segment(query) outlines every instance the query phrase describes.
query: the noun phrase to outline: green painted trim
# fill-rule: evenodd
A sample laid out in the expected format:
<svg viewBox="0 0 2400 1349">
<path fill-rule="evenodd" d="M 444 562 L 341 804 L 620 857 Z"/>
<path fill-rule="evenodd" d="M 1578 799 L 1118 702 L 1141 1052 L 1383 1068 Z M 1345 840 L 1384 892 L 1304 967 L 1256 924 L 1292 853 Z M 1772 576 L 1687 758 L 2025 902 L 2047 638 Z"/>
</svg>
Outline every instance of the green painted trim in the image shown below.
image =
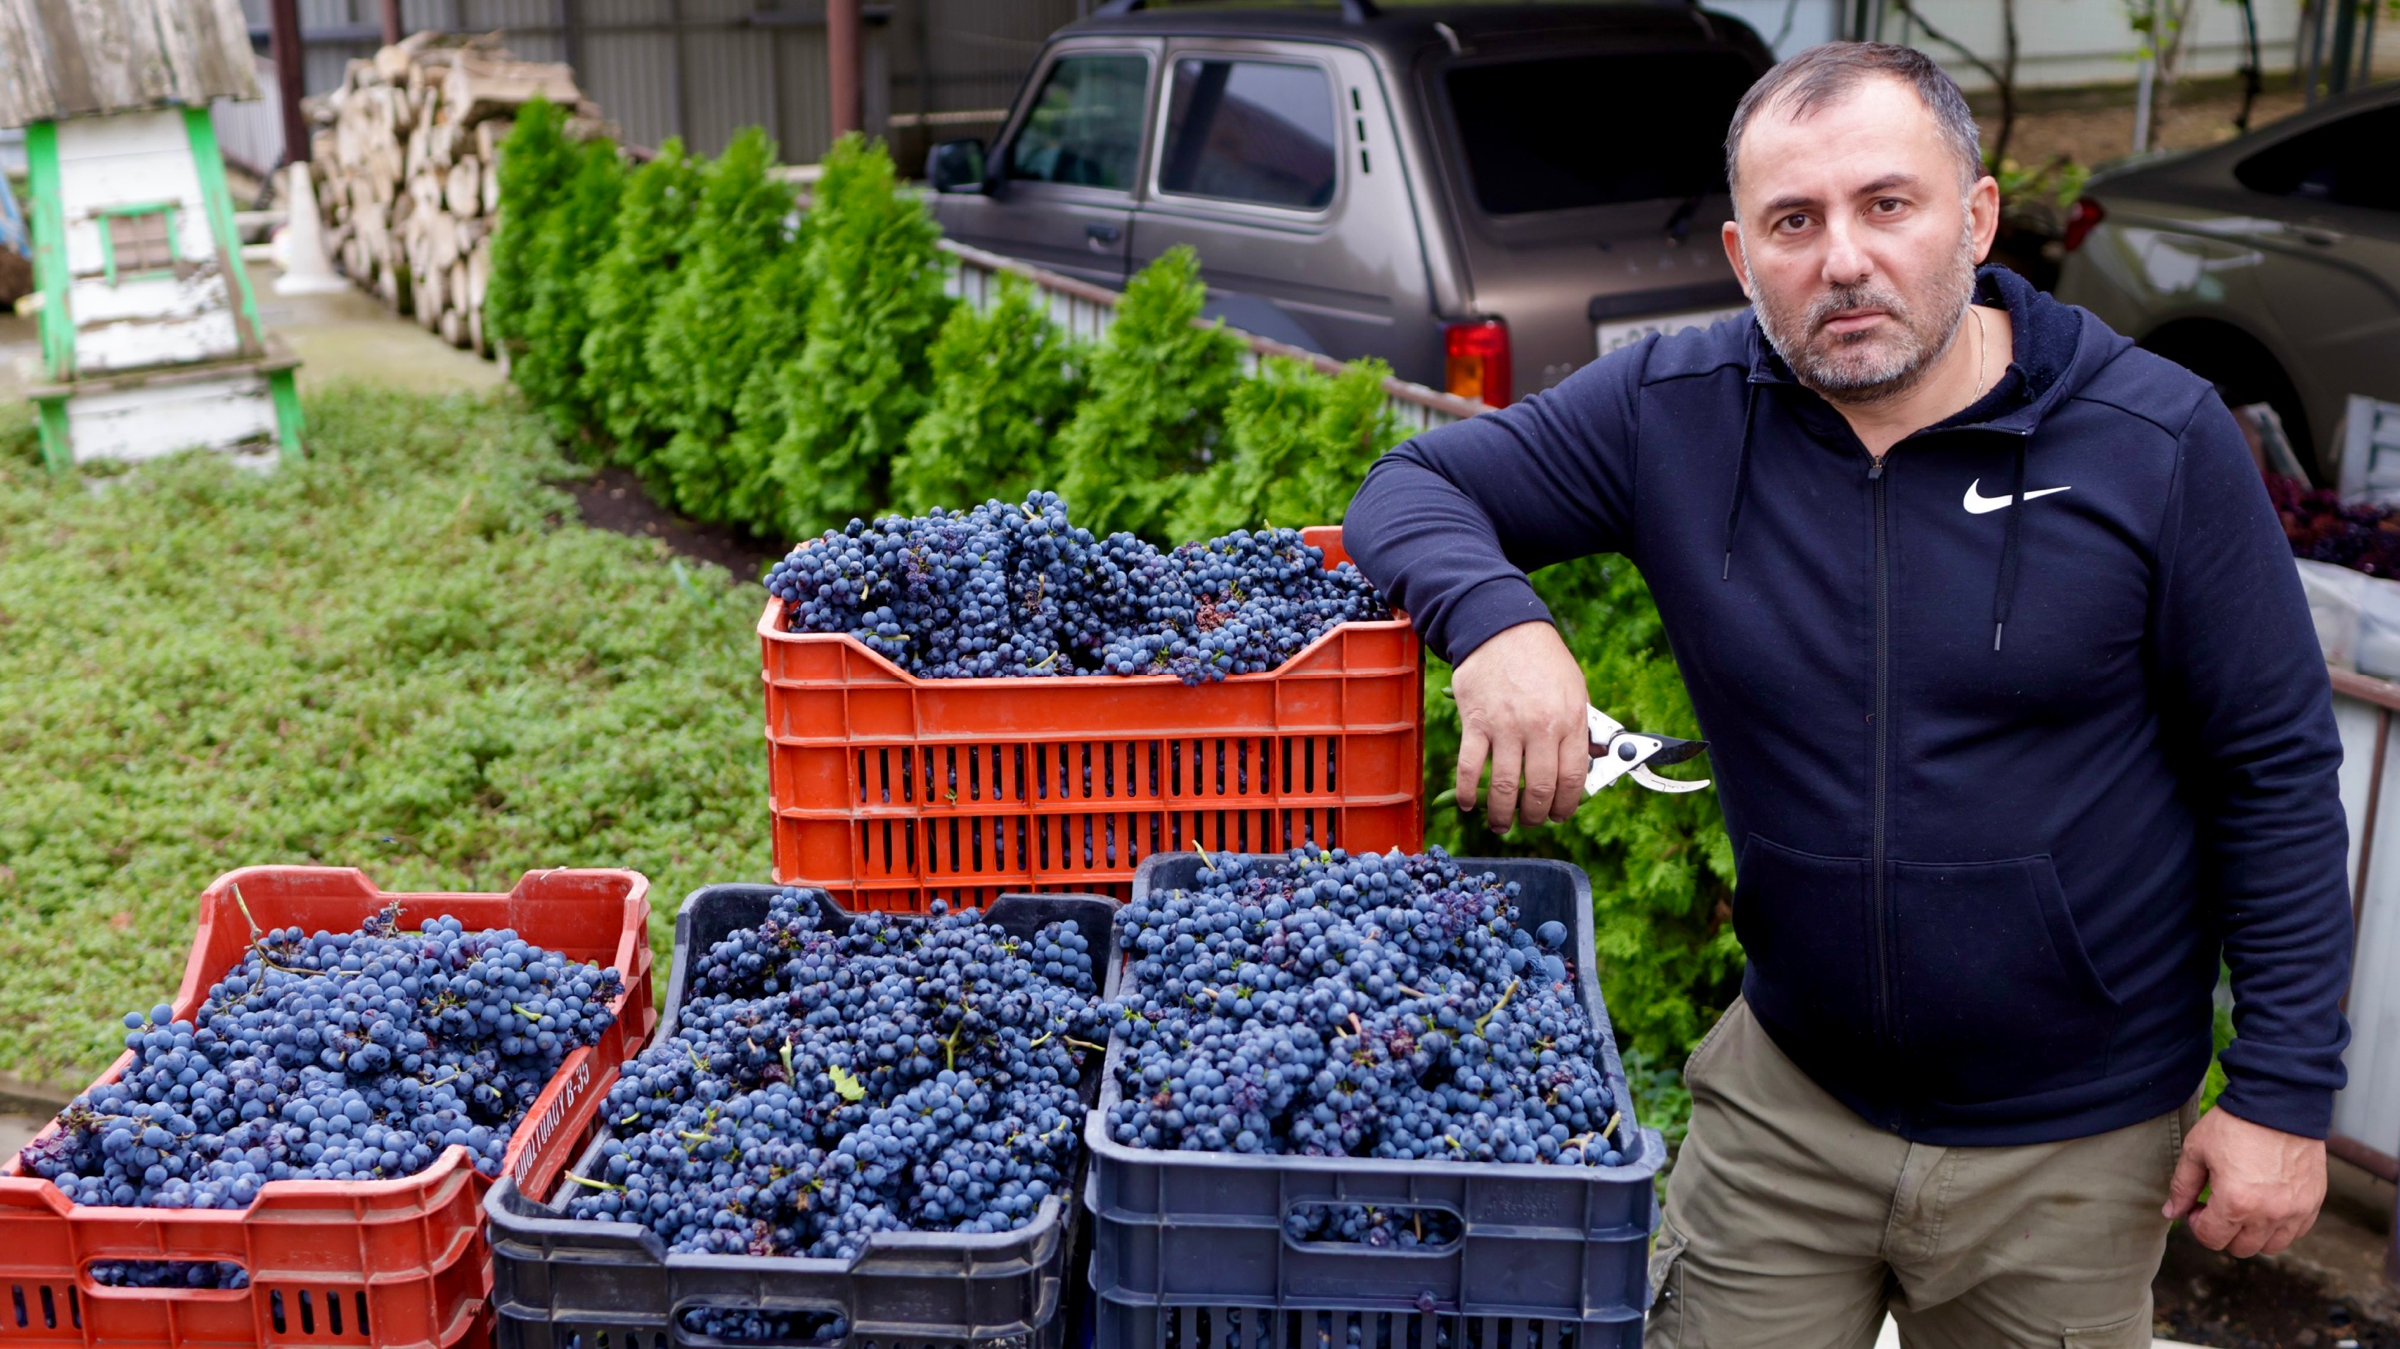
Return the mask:
<svg viewBox="0 0 2400 1349">
<path fill-rule="evenodd" d="M 177 234 L 177 204 L 170 202 L 100 208 L 94 214 L 99 226 L 106 280 L 111 287 L 128 282 L 175 276 L 173 261 L 179 249 Z M 113 218 L 138 216 L 146 214 L 163 214 L 170 257 L 170 266 L 120 274 L 113 244 L 113 232 L 109 223 Z"/>
<path fill-rule="evenodd" d="M 70 288 L 56 123 L 38 120 L 25 129 L 33 210 L 31 222 L 38 292 L 43 296 L 38 322 L 48 377 L 53 383 L 71 380 L 75 374 L 73 321 L 69 300 Z"/>
<path fill-rule="evenodd" d="M 284 460 L 305 458 L 302 440 L 304 426 L 293 369 L 287 368 L 270 372 L 269 381 L 277 418 L 279 439 Z"/>
<path fill-rule="evenodd" d="M 246 330 L 241 350 L 254 356 L 265 352 L 265 336 L 241 254 L 241 246 L 222 157 L 207 107 L 183 108 L 185 125 L 219 258 L 229 273 L 230 294 L 237 300 L 237 327 Z"/>
<path fill-rule="evenodd" d="M 64 473 L 71 469 L 73 460 L 65 398 L 36 400 L 39 436 L 42 455 L 46 465 L 53 473 Z"/>
</svg>

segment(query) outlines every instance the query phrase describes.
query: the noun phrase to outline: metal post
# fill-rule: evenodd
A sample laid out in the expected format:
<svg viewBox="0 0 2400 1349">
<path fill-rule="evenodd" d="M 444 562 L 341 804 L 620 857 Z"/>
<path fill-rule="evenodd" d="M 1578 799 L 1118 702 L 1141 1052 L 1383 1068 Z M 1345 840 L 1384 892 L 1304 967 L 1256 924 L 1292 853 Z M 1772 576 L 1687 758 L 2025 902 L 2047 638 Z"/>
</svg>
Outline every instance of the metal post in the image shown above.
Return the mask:
<svg viewBox="0 0 2400 1349">
<path fill-rule="evenodd" d="M 2364 27 L 2360 45 L 2360 58 L 2356 81 L 2357 86 L 2363 87 L 2374 82 L 2373 65 L 2375 34 L 2378 13 L 2381 7 L 2380 0 L 2374 0 L 2365 6 Z"/>
<path fill-rule="evenodd" d="M 686 149 L 689 153 L 689 118 L 686 92 L 684 20 L 680 0 L 668 0 L 668 20 L 672 30 L 670 41 L 670 93 L 673 110 L 674 135 L 687 141 Z"/>
<path fill-rule="evenodd" d="M 859 0 L 826 0 L 826 31 L 831 134 L 834 138 L 863 129 L 861 90 L 861 17 Z"/>
<path fill-rule="evenodd" d="M 269 0 L 270 56 L 276 67 L 284 145 L 281 163 L 287 164 L 308 157 L 308 133 L 300 104 L 305 92 L 305 63 L 297 0 Z"/>
<path fill-rule="evenodd" d="M 404 35 L 402 12 L 402 0 L 380 0 L 380 12 L 383 43 L 388 46 L 399 43 Z"/>
<path fill-rule="evenodd" d="M 574 0 L 557 0 L 556 10 L 561 36 L 562 60 L 573 70 L 580 71 L 578 33 Z"/>
<path fill-rule="evenodd" d="M 2302 53 L 2298 62 L 2304 95 L 2304 107 L 2313 107 L 2317 98 L 2324 42 L 2324 17 L 2327 0 L 2306 0 L 2303 7 L 2302 28 L 2299 35 Z"/>
<path fill-rule="evenodd" d="M 2337 13 L 2333 53 L 2329 66 L 2328 92 L 2337 96 L 2352 87 L 2352 58 L 2355 53 L 2359 6 L 2355 0 L 2336 0 Z"/>
</svg>

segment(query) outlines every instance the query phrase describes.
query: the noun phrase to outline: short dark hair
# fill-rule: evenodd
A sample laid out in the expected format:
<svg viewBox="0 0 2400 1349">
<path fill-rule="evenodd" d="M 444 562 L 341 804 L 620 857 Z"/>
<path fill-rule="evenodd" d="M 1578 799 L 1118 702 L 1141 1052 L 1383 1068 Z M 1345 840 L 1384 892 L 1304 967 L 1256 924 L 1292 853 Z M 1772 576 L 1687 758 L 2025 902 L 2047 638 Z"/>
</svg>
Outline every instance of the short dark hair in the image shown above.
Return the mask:
<svg viewBox="0 0 2400 1349">
<path fill-rule="evenodd" d="M 1963 182 L 1971 184 L 1983 171 L 1978 127 L 1958 86 L 1930 57 L 1913 48 L 1893 44 L 1860 42 L 1831 42 L 1809 48 L 1775 65 L 1755 82 L 1737 104 L 1725 144 L 1728 186 L 1735 180 L 1739 144 L 1753 115 L 1771 103 L 1782 105 L 1796 120 L 1847 95 L 1866 78 L 1882 75 L 1910 86 L 1934 117 L 1941 134 L 1961 162 Z"/>
</svg>

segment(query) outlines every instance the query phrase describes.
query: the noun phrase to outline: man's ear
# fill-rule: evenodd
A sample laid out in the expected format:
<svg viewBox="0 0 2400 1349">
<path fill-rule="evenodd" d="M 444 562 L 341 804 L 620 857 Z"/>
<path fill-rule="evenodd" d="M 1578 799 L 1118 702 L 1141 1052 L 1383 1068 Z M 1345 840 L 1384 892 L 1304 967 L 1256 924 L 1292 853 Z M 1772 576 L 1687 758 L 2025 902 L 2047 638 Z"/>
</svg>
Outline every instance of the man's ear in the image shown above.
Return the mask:
<svg viewBox="0 0 2400 1349">
<path fill-rule="evenodd" d="M 1756 298 L 1741 244 L 1738 222 L 1726 220 L 1721 227 L 1721 239 L 1729 264 L 1742 288 L 1745 297 L 1755 303 Z"/>
<path fill-rule="evenodd" d="M 1995 240 L 2000 218 L 2000 190 L 1995 177 L 1987 174 L 1978 179 L 1968 190 L 1968 207 L 1975 246 L 1975 258 L 1978 264 L 1987 260 Z"/>
</svg>

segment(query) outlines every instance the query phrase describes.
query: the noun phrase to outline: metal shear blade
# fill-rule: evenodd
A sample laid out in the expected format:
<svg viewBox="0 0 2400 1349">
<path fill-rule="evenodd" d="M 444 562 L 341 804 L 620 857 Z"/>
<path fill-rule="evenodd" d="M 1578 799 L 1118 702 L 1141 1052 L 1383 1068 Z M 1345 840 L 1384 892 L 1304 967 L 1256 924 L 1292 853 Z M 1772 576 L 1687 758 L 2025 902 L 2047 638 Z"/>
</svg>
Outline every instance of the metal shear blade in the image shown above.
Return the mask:
<svg viewBox="0 0 2400 1349">
<path fill-rule="evenodd" d="M 1631 732 L 1596 707 L 1587 707 L 1587 726 L 1592 762 L 1585 781 L 1585 794 L 1591 796 L 1625 775 L 1649 790 L 1673 794 L 1702 790 L 1710 785 L 1710 780 L 1681 781 L 1662 778 L 1651 771 L 1651 765 L 1677 764 L 1695 757 L 1706 750 L 1706 742 Z"/>
</svg>

